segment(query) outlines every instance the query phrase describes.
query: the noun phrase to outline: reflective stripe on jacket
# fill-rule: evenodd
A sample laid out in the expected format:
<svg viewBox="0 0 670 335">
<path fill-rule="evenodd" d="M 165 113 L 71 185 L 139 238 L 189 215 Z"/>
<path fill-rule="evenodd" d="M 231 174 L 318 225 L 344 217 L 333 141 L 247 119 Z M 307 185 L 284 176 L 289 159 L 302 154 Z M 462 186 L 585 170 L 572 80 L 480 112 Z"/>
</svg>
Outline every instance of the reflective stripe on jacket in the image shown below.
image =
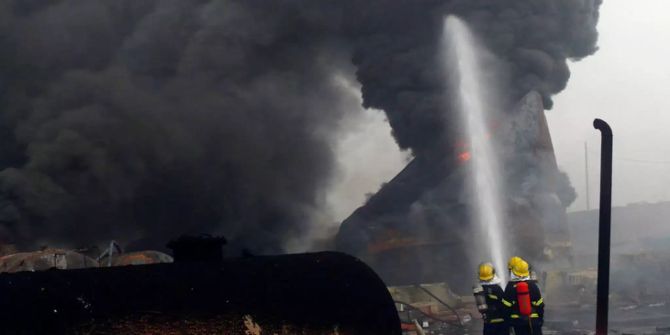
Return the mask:
<svg viewBox="0 0 670 335">
<path fill-rule="evenodd" d="M 487 285 L 489 284 L 482 284 L 482 288 L 484 289 L 486 302 L 488 306 L 488 310 L 482 315 L 485 323 L 500 323 L 505 322 L 506 316 L 506 312 L 505 308 L 502 303 L 504 292 L 502 288 L 497 284 Z"/>
</svg>

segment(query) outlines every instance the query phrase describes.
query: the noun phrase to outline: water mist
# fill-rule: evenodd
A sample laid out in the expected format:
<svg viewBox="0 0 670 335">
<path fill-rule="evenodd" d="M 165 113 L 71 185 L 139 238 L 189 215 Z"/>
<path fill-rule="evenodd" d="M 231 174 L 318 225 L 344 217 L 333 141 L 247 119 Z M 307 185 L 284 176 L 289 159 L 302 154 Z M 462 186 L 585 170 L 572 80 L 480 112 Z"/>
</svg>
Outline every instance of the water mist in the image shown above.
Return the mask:
<svg viewBox="0 0 670 335">
<path fill-rule="evenodd" d="M 506 268 L 504 259 L 505 245 L 502 224 L 501 196 L 498 159 L 493 148 L 491 133 L 487 125 L 493 110 L 488 103 L 492 100 L 494 86 L 489 79 L 485 77 L 482 69 L 485 68 L 482 60 L 486 52 L 476 41 L 466 25 L 459 18 L 450 15 L 445 19 L 442 45 L 446 54 L 444 67 L 446 76 L 454 88 L 455 107 L 459 112 L 471 155 L 468 164 L 468 180 L 473 198 L 471 202 L 471 215 L 479 231 L 473 241 L 473 253 L 477 254 L 474 249 L 479 248 L 479 254 L 483 257 L 489 256 L 502 280 L 506 279 Z"/>
</svg>

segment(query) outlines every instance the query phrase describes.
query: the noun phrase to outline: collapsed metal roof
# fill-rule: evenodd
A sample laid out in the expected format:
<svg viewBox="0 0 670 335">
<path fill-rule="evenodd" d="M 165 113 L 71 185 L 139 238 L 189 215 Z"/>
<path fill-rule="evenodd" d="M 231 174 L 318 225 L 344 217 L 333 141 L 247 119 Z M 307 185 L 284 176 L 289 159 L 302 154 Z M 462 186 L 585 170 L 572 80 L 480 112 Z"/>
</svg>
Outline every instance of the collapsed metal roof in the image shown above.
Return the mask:
<svg viewBox="0 0 670 335">
<path fill-rule="evenodd" d="M 0 273 L 12 273 L 28 271 L 32 272 L 53 269 L 73 269 L 92 268 L 110 266 L 141 265 L 165 263 L 170 263 L 173 261 L 172 257 L 162 252 L 150 250 L 117 254 L 112 255 L 111 262 L 108 255 L 98 260 L 81 253 L 70 250 L 49 248 L 43 250 L 31 252 L 24 252 L 7 255 L 0 257 Z"/>
</svg>

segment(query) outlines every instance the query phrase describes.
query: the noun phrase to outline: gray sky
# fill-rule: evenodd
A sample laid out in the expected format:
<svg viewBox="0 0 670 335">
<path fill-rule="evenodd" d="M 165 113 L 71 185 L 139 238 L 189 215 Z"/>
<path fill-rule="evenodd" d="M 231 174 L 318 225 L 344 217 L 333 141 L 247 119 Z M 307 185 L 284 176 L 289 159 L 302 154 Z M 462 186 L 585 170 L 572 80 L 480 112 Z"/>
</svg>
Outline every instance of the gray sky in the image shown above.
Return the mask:
<svg viewBox="0 0 670 335">
<path fill-rule="evenodd" d="M 586 208 L 584 158 L 584 142 L 588 141 L 590 165 L 589 173 L 591 193 L 591 207 L 597 207 L 598 199 L 600 135 L 592 126 L 592 120 L 597 117 L 604 119 L 612 126 L 614 134 L 614 158 L 613 205 L 623 205 L 633 202 L 652 202 L 670 200 L 670 118 L 670 101 L 668 97 L 670 93 L 670 24 L 668 17 L 670 0 L 610 0 L 603 3 L 598 29 L 600 34 L 598 45 L 601 49 L 594 55 L 571 65 L 572 76 L 565 91 L 556 96 L 554 109 L 546 112 L 559 164 L 569 175 L 580 196 L 569 210 L 580 210 Z"/>
<path fill-rule="evenodd" d="M 547 115 L 559 166 L 568 173 L 579 195 L 569 212 L 586 208 L 584 154 L 584 143 L 588 141 L 590 166 L 589 172 L 592 209 L 598 206 L 600 135 L 592 126 L 593 119 L 599 117 L 609 122 L 615 132 L 613 205 L 622 205 L 634 202 L 652 202 L 670 200 L 670 115 L 670 43 L 670 20 L 667 15 L 670 10 L 670 0 L 608 0 L 602 5 L 599 26 L 599 51 L 592 56 L 570 64 L 572 75 L 567 88 L 554 98 L 555 106 Z M 390 179 L 406 165 L 407 154 L 399 151 L 390 133 L 390 129 L 381 111 L 361 109 L 359 119 L 350 121 L 357 125 L 350 133 L 342 137 L 337 151 L 341 173 L 327 199 L 332 218 L 339 221 L 345 218 L 364 201 L 366 194 L 378 190 L 380 184 Z M 352 94 L 359 94 L 353 83 Z"/>
</svg>

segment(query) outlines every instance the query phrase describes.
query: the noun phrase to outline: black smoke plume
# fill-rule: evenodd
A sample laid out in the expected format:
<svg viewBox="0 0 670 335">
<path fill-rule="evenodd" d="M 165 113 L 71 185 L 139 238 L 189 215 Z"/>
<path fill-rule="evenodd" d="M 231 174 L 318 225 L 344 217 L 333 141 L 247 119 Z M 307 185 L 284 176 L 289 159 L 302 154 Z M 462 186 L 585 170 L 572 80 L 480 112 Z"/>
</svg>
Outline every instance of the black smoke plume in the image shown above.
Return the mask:
<svg viewBox="0 0 670 335">
<path fill-rule="evenodd" d="M 566 59 L 584 57 L 595 51 L 597 11 L 601 0 L 569 0 L 339 1 L 111 0 L 9 0 L 0 2 L 0 237 L 4 242 L 27 246 L 49 242 L 76 244 L 95 243 L 118 236 L 142 246 L 155 246 L 182 232 L 210 231 L 225 233 L 230 240 L 260 251 L 279 251 L 286 240 L 306 234 L 314 212 L 319 209 L 334 171 L 333 143 L 341 122 L 357 103 L 336 78 L 356 78 L 362 86 L 364 105 L 385 110 L 399 146 L 422 156 L 450 137 L 444 109 L 445 88 L 436 57 L 445 14 L 456 13 L 471 25 L 489 48 L 507 65 L 510 102 L 532 88 L 539 91 L 550 108 L 551 96 L 564 88 L 569 76 Z"/>
<path fill-rule="evenodd" d="M 87 245 L 116 237 L 143 247 L 158 247 L 183 232 L 219 232 L 250 249 L 263 252 L 280 251 L 286 239 L 304 234 L 327 186 L 334 164 L 331 143 L 341 117 L 357 106 L 336 76 L 351 74 L 348 51 L 333 38 L 324 38 L 332 19 L 321 5 L 178 0 L 38 1 L 3 1 L 0 8 L 1 143 L 0 206 L 3 240 L 21 245 L 52 242 Z"/>
<path fill-rule="evenodd" d="M 353 60 L 357 67 L 357 78 L 361 83 L 365 106 L 383 109 L 387 115 L 400 148 L 411 148 L 416 155 L 428 151 L 446 140 L 452 140 L 448 127 L 450 113 L 445 111 L 444 97 L 448 88 L 442 74 L 439 48 L 445 14 L 454 14 L 462 18 L 489 49 L 505 64 L 507 75 L 502 87 L 507 88 L 505 101 L 501 101 L 501 109 L 505 109 L 505 102 L 512 104 L 532 89 L 541 93 L 546 108 L 552 108 L 551 96 L 565 88 L 570 74 L 567 64 L 567 59 L 579 59 L 596 52 L 598 9 L 602 0 L 501 0 L 456 0 L 452 1 L 408 1 L 366 2 L 360 12 L 368 14 L 358 20 L 366 23 L 357 36 Z"/>
</svg>

